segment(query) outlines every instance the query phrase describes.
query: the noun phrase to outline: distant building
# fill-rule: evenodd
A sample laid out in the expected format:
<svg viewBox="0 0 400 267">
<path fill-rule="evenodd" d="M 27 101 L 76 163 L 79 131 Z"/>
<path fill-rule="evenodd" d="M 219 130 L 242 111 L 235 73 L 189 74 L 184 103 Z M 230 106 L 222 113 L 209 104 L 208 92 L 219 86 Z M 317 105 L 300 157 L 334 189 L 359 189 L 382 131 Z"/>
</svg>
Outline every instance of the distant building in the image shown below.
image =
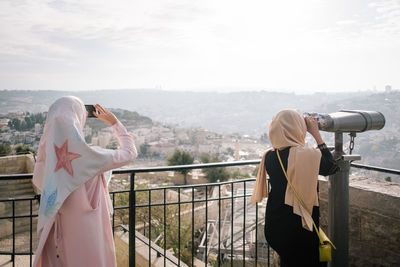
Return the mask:
<svg viewBox="0 0 400 267">
<path fill-rule="evenodd" d="M 0 119 L 0 127 L 4 126 L 8 126 L 8 122 L 11 120 L 7 118 L 2 118 L 4 119 Z"/>
<path fill-rule="evenodd" d="M 7 118 L 2 118 L 4 119 L 0 119 L 0 130 L 3 131 L 7 131 L 11 128 L 8 127 L 8 122 L 11 120 Z"/>
<path fill-rule="evenodd" d="M 92 145 L 97 146 L 98 146 L 98 137 L 92 137 L 91 142 Z"/>
<path fill-rule="evenodd" d="M 235 160 L 239 160 L 240 155 L 239 154 L 239 143 L 237 140 L 235 143 L 235 149 L 234 154 Z"/>
<path fill-rule="evenodd" d="M 168 143 L 152 142 L 150 143 L 149 144 L 149 152 L 152 153 L 158 154 L 161 156 L 167 156 L 173 153 L 176 147 L 174 144 Z"/>
<path fill-rule="evenodd" d="M 101 132 L 103 133 L 99 133 L 98 140 L 98 146 L 105 148 L 106 148 L 106 147 L 109 143 L 112 137 L 111 133 L 105 132 Z"/>
<path fill-rule="evenodd" d="M 37 123 L 36 123 L 34 127 L 34 130 L 35 134 L 39 134 L 42 128 L 41 124 Z"/>
<path fill-rule="evenodd" d="M 391 92 L 392 90 L 392 86 L 390 85 L 386 85 L 385 88 L 385 92 Z"/>
<path fill-rule="evenodd" d="M 91 136 L 92 134 L 92 128 L 90 126 L 86 125 L 83 130 L 83 131 L 85 137 L 87 136 Z"/>
</svg>

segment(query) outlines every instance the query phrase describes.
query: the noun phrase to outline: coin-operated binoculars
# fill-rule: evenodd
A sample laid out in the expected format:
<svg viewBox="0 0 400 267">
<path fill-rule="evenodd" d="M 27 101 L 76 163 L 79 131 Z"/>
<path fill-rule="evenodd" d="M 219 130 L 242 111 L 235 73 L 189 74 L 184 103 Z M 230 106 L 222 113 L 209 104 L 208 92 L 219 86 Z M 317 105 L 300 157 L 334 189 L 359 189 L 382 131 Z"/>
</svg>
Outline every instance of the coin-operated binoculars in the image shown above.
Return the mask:
<svg viewBox="0 0 400 267">
<path fill-rule="evenodd" d="M 309 113 L 305 113 L 305 115 L 316 117 L 318 120 L 319 129 L 323 131 L 332 132 L 349 132 L 353 133 L 358 132 L 362 132 L 370 130 L 378 130 L 383 128 L 385 124 L 385 119 L 382 113 L 375 111 L 349 110 L 343 110 L 333 113 L 327 114 Z"/>
<path fill-rule="evenodd" d="M 338 160 L 338 164 L 340 169 L 337 173 L 329 177 L 329 193 L 328 216 L 328 234 L 338 250 L 333 250 L 332 255 L 332 262 L 329 263 L 329 266 L 348 266 L 349 234 L 349 173 L 351 161 L 362 159 L 360 155 L 351 155 L 354 144 L 354 139 L 357 132 L 364 132 L 370 130 L 379 130 L 383 128 L 385 124 L 385 119 L 382 113 L 375 111 L 349 110 L 342 110 L 338 112 L 328 114 L 308 113 L 303 114 L 309 116 L 316 117 L 318 121 L 319 129 L 323 131 L 331 132 L 335 132 L 335 145 L 334 158 Z M 350 133 L 350 150 L 349 155 L 345 155 L 343 151 L 343 133 Z"/>
</svg>

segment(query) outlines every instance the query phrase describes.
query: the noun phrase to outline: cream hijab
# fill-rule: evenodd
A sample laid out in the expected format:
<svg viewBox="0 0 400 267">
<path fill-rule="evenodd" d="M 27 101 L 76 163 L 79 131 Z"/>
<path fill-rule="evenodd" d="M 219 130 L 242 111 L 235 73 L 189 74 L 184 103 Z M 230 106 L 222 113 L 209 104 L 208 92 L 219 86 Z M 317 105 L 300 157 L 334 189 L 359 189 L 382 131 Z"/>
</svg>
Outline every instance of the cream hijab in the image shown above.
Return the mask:
<svg viewBox="0 0 400 267">
<path fill-rule="evenodd" d="M 38 155 L 34 170 L 33 179 L 33 183 L 41 192 L 41 198 L 39 212 L 38 231 L 40 231 L 46 223 L 52 219 L 70 193 L 94 176 L 103 172 L 102 168 L 108 163 L 112 161 L 113 154 L 113 150 L 102 149 L 88 146 L 84 139 L 83 129 L 86 119 L 87 114 L 83 102 L 79 99 L 72 96 L 59 98 L 50 106 L 45 125 L 43 134 L 39 144 Z"/>
<path fill-rule="evenodd" d="M 266 181 L 265 160 L 267 152 L 271 150 L 282 149 L 290 146 L 287 170 L 287 174 L 289 179 L 304 202 L 308 213 L 298 201 L 288 184 L 285 195 L 285 204 L 292 206 L 294 213 L 302 217 L 302 224 L 305 229 L 312 231 L 313 229 L 312 218 L 307 214 L 311 214 L 313 206 L 319 206 L 317 191 L 317 183 L 321 156 L 321 152 L 317 149 L 305 147 L 305 140 L 307 128 L 302 114 L 296 110 L 282 110 L 274 117 L 270 125 L 269 132 L 269 137 L 273 148 L 264 153 L 262 160 L 260 164 L 255 187 L 250 201 L 254 204 L 261 201 L 263 198 L 268 196 Z"/>
</svg>

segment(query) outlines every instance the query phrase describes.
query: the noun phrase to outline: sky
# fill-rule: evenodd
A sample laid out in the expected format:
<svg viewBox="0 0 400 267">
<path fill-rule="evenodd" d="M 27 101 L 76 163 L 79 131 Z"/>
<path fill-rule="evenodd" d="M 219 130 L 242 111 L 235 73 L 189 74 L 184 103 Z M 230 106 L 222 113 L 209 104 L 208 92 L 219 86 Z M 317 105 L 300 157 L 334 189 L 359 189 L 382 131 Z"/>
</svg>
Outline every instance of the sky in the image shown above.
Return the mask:
<svg viewBox="0 0 400 267">
<path fill-rule="evenodd" d="M 400 86 L 400 1 L 362 0 L 306 0 L 129 0 L 0 0 L 0 89 L 51 90 L 87 90 L 139 88 L 155 88 L 167 90 L 207 90 L 230 91 L 260 90 L 285 91 L 298 93 L 355 91 L 364 90 L 383 90 L 387 84 L 397 90 Z"/>
</svg>

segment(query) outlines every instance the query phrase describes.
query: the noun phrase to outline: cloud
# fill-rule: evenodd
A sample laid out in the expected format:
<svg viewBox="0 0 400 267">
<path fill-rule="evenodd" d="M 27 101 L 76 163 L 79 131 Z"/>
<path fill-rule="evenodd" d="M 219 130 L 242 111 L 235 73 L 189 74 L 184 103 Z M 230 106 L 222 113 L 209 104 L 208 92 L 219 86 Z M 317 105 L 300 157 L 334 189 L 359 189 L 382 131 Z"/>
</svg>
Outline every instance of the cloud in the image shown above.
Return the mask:
<svg viewBox="0 0 400 267">
<path fill-rule="evenodd" d="M 388 46 L 394 47 L 400 43 L 400 26 L 399 1 L 349 2 L 344 0 L 332 1 L 250 1 L 206 0 L 198 1 L 176 0 L 115 0 L 2 0 L 0 4 L 0 72 L 10 73 L 9 79 L 3 74 L 0 82 L 14 83 L 11 72 L 19 70 L 27 76 L 26 84 L 37 84 L 38 88 L 48 86 L 43 79 L 36 79 L 39 73 L 69 87 L 110 87 L 151 86 L 158 84 L 184 87 L 188 85 L 223 85 L 256 84 L 294 86 L 298 83 L 306 83 L 315 72 L 322 77 L 345 67 L 337 62 L 345 60 L 351 55 L 361 58 L 373 57 Z M 393 52 L 392 57 L 399 59 L 399 53 Z M 297 79 L 287 80 L 288 73 Z M 354 65 L 366 63 L 360 61 Z"/>
</svg>

